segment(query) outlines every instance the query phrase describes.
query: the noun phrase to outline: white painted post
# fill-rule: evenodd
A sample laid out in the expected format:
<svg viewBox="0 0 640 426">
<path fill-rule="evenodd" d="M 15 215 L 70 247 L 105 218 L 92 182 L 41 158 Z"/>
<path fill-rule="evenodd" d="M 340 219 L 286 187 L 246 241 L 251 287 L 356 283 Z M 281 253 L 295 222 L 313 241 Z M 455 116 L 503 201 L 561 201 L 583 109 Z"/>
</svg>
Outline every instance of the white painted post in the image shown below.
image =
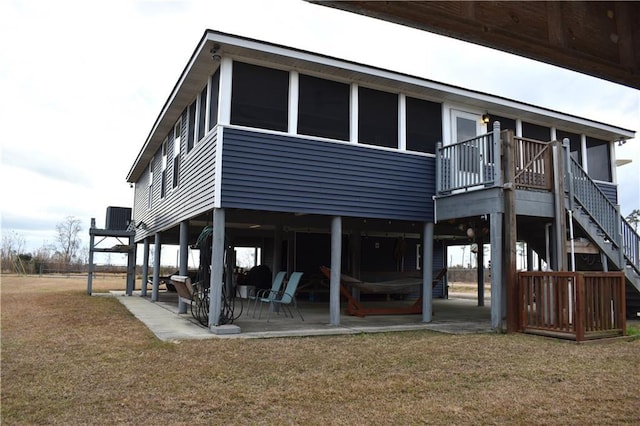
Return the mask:
<svg viewBox="0 0 640 426">
<path fill-rule="evenodd" d="M 432 322 L 432 310 L 433 293 L 432 289 L 433 273 L 433 247 L 434 223 L 430 222 L 425 222 L 423 232 L 423 240 L 422 244 L 423 248 L 422 262 L 423 274 L 423 284 L 422 317 L 422 322 Z"/>
<path fill-rule="evenodd" d="M 341 264 L 342 232 L 342 223 L 340 215 L 332 218 L 331 229 L 331 264 L 330 287 L 330 325 L 340 325 L 340 286 Z"/>
</svg>

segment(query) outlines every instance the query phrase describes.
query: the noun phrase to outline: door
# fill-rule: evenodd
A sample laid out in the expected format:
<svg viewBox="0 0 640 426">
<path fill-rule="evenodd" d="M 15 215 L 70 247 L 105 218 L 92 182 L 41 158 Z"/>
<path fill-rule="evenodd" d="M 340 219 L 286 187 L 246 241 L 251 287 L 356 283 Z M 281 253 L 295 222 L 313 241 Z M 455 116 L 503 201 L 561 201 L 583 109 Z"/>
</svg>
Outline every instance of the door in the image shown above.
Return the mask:
<svg viewBox="0 0 640 426">
<path fill-rule="evenodd" d="M 487 142 L 485 138 L 477 139 L 473 139 L 486 133 L 486 126 L 482 121 L 481 114 L 472 113 L 453 109 L 451 111 L 451 136 L 450 144 L 456 144 L 452 152 L 451 160 L 452 176 L 454 187 L 463 187 L 468 188 L 483 183 L 484 179 L 484 163 L 486 162 L 487 146 Z"/>
</svg>

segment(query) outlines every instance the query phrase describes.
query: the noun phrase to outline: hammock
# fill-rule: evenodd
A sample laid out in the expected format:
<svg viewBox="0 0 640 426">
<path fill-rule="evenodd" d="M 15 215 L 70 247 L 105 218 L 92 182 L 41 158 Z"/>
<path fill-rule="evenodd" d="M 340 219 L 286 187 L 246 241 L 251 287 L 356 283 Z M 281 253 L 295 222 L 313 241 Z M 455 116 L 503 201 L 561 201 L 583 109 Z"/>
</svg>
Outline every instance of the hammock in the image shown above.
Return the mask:
<svg viewBox="0 0 640 426">
<path fill-rule="evenodd" d="M 340 292 L 347 300 L 347 313 L 356 316 L 363 317 L 369 314 L 417 314 L 422 313 L 422 297 L 418 298 L 412 306 L 381 308 L 364 308 L 361 303 L 353 297 L 347 287 L 352 288 L 357 288 L 369 293 L 387 294 L 416 293 L 420 291 L 422 284 L 422 279 L 410 278 L 400 279 L 374 283 L 368 282 L 364 282 L 348 275 L 341 274 L 340 279 Z M 432 287 L 435 287 L 439 281 L 443 278 L 447 270 L 443 268 L 439 273 L 434 276 L 432 282 Z M 327 266 L 321 266 L 320 269 L 325 276 L 330 279 L 331 271 Z"/>
</svg>

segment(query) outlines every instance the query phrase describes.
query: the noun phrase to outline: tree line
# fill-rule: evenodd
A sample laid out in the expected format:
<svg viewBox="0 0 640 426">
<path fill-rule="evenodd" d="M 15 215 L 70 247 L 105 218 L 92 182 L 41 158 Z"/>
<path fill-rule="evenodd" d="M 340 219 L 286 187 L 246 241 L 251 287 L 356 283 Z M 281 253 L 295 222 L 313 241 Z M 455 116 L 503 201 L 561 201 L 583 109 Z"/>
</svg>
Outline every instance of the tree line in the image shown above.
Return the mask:
<svg viewBox="0 0 640 426">
<path fill-rule="evenodd" d="M 45 243 L 39 248 L 33 251 L 26 251 L 26 242 L 24 236 L 15 231 L 3 232 L 0 259 L 3 272 L 29 273 L 58 272 L 83 272 L 88 261 L 89 248 L 82 245 L 80 234 L 82 230 L 81 220 L 73 216 L 68 216 L 56 224 L 55 243 Z"/>
</svg>

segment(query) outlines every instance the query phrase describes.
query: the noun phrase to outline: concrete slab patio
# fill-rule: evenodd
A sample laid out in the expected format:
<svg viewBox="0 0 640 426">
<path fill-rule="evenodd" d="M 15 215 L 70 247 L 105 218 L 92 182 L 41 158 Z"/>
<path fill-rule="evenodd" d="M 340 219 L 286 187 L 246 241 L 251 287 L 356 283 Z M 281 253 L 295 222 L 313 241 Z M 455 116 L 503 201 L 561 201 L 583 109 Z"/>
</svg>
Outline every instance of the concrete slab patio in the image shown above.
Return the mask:
<svg viewBox="0 0 640 426">
<path fill-rule="evenodd" d="M 149 297 L 141 297 L 139 292 L 134 292 L 134 296 L 125 296 L 123 292 L 113 291 L 102 295 L 116 297 L 137 318 L 147 326 L 160 340 L 167 341 L 195 339 L 228 338 L 256 338 L 295 337 L 405 331 L 416 330 L 427 330 L 455 334 L 486 333 L 492 332 L 490 325 L 490 306 L 478 307 L 475 298 L 453 297 L 449 299 L 433 299 L 434 314 L 432 323 L 422 323 L 422 315 L 373 315 L 362 318 L 341 314 L 340 326 L 329 325 L 329 309 L 327 303 L 299 302 L 299 307 L 304 317 L 303 322 L 295 311 L 293 319 L 280 313 L 272 313 L 268 323 L 264 311 L 261 318 L 254 317 L 246 299 L 237 299 L 235 314 L 238 318 L 232 323 L 240 328 L 240 334 L 214 334 L 197 322 L 190 313 L 178 314 L 177 294 L 161 291 L 158 302 L 152 302 Z M 377 303 L 411 303 L 409 302 L 368 302 L 369 305 Z"/>
</svg>

